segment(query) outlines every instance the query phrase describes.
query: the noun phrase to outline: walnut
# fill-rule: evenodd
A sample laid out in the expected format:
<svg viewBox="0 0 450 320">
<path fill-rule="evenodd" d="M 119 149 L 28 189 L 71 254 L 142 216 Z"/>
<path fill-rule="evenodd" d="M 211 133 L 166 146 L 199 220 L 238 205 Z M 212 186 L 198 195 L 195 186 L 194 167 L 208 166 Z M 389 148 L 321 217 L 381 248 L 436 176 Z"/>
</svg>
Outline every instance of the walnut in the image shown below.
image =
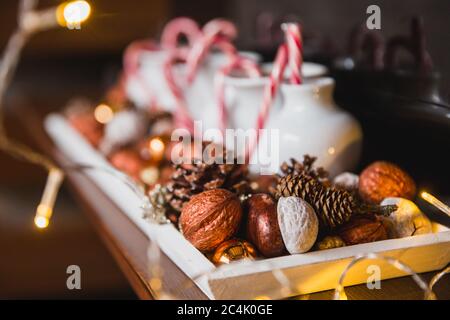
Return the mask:
<svg viewBox="0 0 450 320">
<path fill-rule="evenodd" d="M 404 171 L 396 165 L 388 162 L 378 161 L 370 165 L 361 173 L 359 181 L 359 194 L 363 200 L 369 203 L 378 204 L 384 199 L 388 197 L 401 197 L 409 199 L 413 198 L 416 192 L 416 186 L 414 180 Z"/>
<path fill-rule="evenodd" d="M 213 250 L 223 242 L 235 235 L 239 227 L 242 216 L 242 211 L 239 199 L 235 194 L 224 189 L 215 189 L 206 191 L 192 197 L 190 201 L 183 207 L 179 220 L 180 227 L 181 231 L 187 240 L 191 242 L 196 248 L 203 252 L 208 252 Z"/>
<path fill-rule="evenodd" d="M 371 242 L 383 240 L 388 239 L 388 234 L 384 224 L 377 217 L 373 216 L 358 216 L 353 218 L 346 224 L 339 229 L 338 234 L 344 241 L 348 245 L 352 245 Z"/>
<path fill-rule="evenodd" d="M 314 210 L 307 202 L 300 198 L 296 197 L 281 197 L 278 202 L 277 210 L 278 214 L 278 221 L 283 239 L 285 245 L 289 253 L 293 254 L 302 253 L 309 251 L 317 239 L 319 222 Z"/>
</svg>

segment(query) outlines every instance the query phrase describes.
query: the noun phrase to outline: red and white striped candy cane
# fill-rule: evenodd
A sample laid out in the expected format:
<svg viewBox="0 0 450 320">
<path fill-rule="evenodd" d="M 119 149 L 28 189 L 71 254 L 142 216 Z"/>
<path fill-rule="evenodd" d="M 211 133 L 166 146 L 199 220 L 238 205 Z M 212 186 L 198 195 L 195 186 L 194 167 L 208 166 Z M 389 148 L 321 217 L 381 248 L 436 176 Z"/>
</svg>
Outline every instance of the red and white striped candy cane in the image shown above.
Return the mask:
<svg viewBox="0 0 450 320">
<path fill-rule="evenodd" d="M 202 36 L 202 32 L 199 27 L 197 23 L 193 20 L 189 18 L 185 17 L 179 17 L 174 19 L 167 23 L 162 33 L 161 38 L 161 45 L 163 49 L 172 50 L 178 47 L 179 40 L 182 35 L 186 37 L 190 46 L 197 41 Z"/>
<path fill-rule="evenodd" d="M 288 50 L 286 44 L 282 44 L 279 48 L 273 65 L 273 68 L 270 75 L 268 84 L 265 86 L 264 91 L 263 102 L 257 120 L 255 127 L 256 131 L 256 137 L 255 141 L 250 141 L 250 145 L 246 154 L 245 158 L 247 163 L 255 150 L 259 142 L 260 136 L 260 130 L 264 128 L 266 124 L 272 104 L 283 78 L 284 71 L 287 63 L 288 57 Z"/>
<path fill-rule="evenodd" d="M 174 97 L 176 102 L 176 109 L 174 113 L 175 126 L 178 128 L 184 128 L 192 133 L 194 128 L 194 124 L 188 110 L 183 92 L 176 80 L 173 70 L 174 65 L 180 62 L 186 61 L 187 55 L 187 51 L 181 50 L 174 50 L 170 55 L 164 65 L 164 75 L 170 90 Z"/>
<path fill-rule="evenodd" d="M 132 42 L 126 49 L 124 53 L 123 64 L 123 73 L 120 82 L 120 88 L 124 93 L 126 84 L 131 77 L 135 77 L 142 90 L 149 95 L 149 109 L 155 108 L 156 104 L 154 95 L 151 95 L 152 90 L 147 84 L 147 83 L 139 71 L 139 60 L 142 52 L 147 51 L 154 51 L 159 49 L 156 43 L 150 40 L 141 40 Z"/>
<path fill-rule="evenodd" d="M 226 20 L 222 19 L 214 19 L 206 24 L 203 29 L 203 35 L 193 46 L 189 54 L 187 61 L 187 79 L 188 83 L 192 83 L 197 73 L 200 64 L 210 50 L 213 45 L 217 43 L 217 38 L 220 37 L 229 41 L 233 39 L 237 36 L 237 30 L 234 24 Z"/>
<path fill-rule="evenodd" d="M 217 103 L 219 116 L 220 128 L 223 133 L 227 127 L 228 116 L 226 108 L 225 95 L 225 77 L 235 70 L 243 71 L 248 77 L 261 77 L 261 71 L 257 63 L 252 60 L 237 56 L 229 64 L 221 68 L 216 75 L 215 80 L 215 91 L 217 99 Z"/>
<path fill-rule="evenodd" d="M 285 34 L 286 42 L 288 50 L 288 63 L 291 70 L 290 81 L 291 84 L 302 84 L 302 78 L 301 71 L 303 60 L 303 46 L 299 23 L 285 23 L 281 25 Z"/>
</svg>

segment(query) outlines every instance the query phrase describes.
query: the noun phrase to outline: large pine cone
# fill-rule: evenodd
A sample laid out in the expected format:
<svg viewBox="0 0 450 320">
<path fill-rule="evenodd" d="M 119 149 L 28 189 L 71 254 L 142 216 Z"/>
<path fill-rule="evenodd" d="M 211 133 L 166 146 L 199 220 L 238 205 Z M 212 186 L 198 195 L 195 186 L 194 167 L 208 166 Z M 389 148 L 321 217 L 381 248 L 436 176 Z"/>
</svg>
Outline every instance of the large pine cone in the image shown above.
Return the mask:
<svg viewBox="0 0 450 320">
<path fill-rule="evenodd" d="M 233 164 L 225 164 L 226 157 L 224 152 L 224 159 L 223 164 L 214 163 L 210 164 L 202 162 L 198 160 L 192 160 L 191 163 L 185 164 L 175 165 L 175 170 L 167 186 L 168 193 L 166 199 L 169 204 L 175 211 L 180 212 L 185 204 L 191 199 L 191 197 L 204 191 L 216 189 L 226 189 L 239 195 L 250 191 L 247 177 L 248 171 L 246 166 L 241 164 L 237 164 L 236 158 Z"/>
</svg>

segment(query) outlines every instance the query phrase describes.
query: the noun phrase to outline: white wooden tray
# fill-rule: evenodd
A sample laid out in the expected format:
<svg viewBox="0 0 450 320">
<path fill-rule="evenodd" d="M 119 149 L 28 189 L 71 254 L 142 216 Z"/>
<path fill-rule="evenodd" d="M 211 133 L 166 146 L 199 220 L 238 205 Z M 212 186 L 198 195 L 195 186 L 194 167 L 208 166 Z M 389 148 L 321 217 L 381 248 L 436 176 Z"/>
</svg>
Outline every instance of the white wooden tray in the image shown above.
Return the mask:
<svg viewBox="0 0 450 320">
<path fill-rule="evenodd" d="M 171 225 L 157 225 L 151 224 L 142 218 L 141 199 L 125 185 L 112 176 L 101 171 L 90 171 L 86 173 L 137 226 L 151 239 L 158 242 L 162 251 L 186 273 L 210 299 L 249 299 L 261 296 L 268 296 L 272 298 L 284 298 L 288 293 L 278 290 L 280 286 L 278 278 L 274 276 L 274 270 L 281 270 L 292 285 L 292 295 L 305 294 L 332 289 L 336 286 L 339 276 L 355 255 L 366 253 L 377 253 L 396 258 L 407 264 L 417 272 L 426 272 L 444 268 L 450 262 L 450 232 L 448 228 L 437 224 L 432 225 L 436 233 L 406 238 L 387 240 L 321 251 L 312 252 L 232 265 L 224 269 L 215 267 L 206 257 L 195 248 Z M 68 123 L 63 116 L 54 114 L 47 117 L 45 121 L 45 128 L 57 147 L 75 163 L 103 166 L 111 168 L 110 164 L 75 130 Z M 363 261 L 355 266 L 346 278 L 345 285 L 361 284 L 367 281 L 367 267 L 371 264 L 377 264 L 381 270 L 381 279 L 387 279 L 406 275 L 383 261 Z M 208 272 L 208 277 L 197 277 Z"/>
</svg>

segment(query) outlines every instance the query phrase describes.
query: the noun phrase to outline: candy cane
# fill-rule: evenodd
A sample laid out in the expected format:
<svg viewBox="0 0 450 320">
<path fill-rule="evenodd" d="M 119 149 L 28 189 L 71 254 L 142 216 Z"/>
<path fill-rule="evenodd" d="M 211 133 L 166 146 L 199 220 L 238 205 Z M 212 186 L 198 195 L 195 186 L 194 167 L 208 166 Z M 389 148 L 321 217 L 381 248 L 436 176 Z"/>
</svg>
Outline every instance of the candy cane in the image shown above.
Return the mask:
<svg viewBox="0 0 450 320">
<path fill-rule="evenodd" d="M 214 41 L 212 45 L 226 55 L 230 62 L 233 62 L 234 60 L 239 58 L 239 56 L 238 52 L 236 48 L 227 38 L 218 36 Z"/>
<path fill-rule="evenodd" d="M 175 98 L 177 110 L 174 113 L 174 117 L 175 125 L 179 128 L 184 128 L 188 130 L 192 133 L 194 128 L 193 121 L 189 114 L 188 108 L 187 108 L 183 92 L 179 86 L 175 78 L 173 71 L 173 66 L 180 61 L 186 61 L 187 51 L 179 50 L 175 50 L 170 54 L 169 58 L 164 64 L 164 75 L 170 90 Z"/>
<path fill-rule="evenodd" d="M 303 52 L 302 39 L 299 25 L 295 23 L 282 23 L 282 28 L 285 33 L 286 42 L 288 50 L 288 63 L 291 70 L 291 74 L 290 79 L 291 84 L 301 84 L 302 82 L 301 69 L 303 61 L 302 50 Z"/>
<path fill-rule="evenodd" d="M 179 39 L 182 34 L 187 38 L 189 44 L 191 45 L 197 41 L 202 35 L 202 32 L 199 27 L 197 23 L 193 20 L 189 18 L 185 17 L 180 17 L 174 19 L 167 23 L 162 33 L 161 38 L 161 46 L 165 49 L 172 50 L 177 48 Z"/>
<path fill-rule="evenodd" d="M 259 142 L 260 136 L 260 130 L 264 128 L 268 118 L 270 109 L 272 105 L 280 84 L 282 81 L 285 68 L 287 63 L 288 57 L 288 51 L 287 46 L 288 45 L 284 44 L 279 47 L 274 63 L 272 71 L 269 78 L 269 83 L 265 86 L 264 90 L 264 94 L 263 101 L 257 120 L 255 127 L 256 131 L 256 136 L 255 141 L 251 141 L 245 158 L 247 163 L 255 150 Z"/>
<path fill-rule="evenodd" d="M 223 133 L 226 128 L 228 117 L 226 108 L 225 95 L 225 77 L 235 70 L 240 70 L 244 72 L 247 76 L 252 77 L 257 77 L 261 76 L 261 72 L 259 66 L 253 61 L 249 59 L 241 57 L 237 57 L 227 65 L 221 68 L 215 78 L 215 89 L 217 100 L 217 104 L 219 112 L 220 129 Z"/>
<path fill-rule="evenodd" d="M 223 19 L 214 19 L 205 25 L 203 29 L 203 37 L 198 40 L 194 45 L 191 50 L 187 60 L 187 79 L 188 83 L 192 83 L 197 73 L 199 66 L 201 62 L 214 44 L 216 43 L 218 37 L 222 37 L 228 40 L 234 39 L 237 35 L 237 30 L 233 23 Z"/>
<path fill-rule="evenodd" d="M 150 40 L 142 40 L 133 42 L 126 48 L 124 55 L 123 66 L 124 72 L 122 77 L 121 84 L 122 90 L 124 90 L 126 82 L 133 76 L 138 80 L 138 83 L 143 91 L 150 95 L 149 104 L 153 108 L 156 104 L 155 98 L 151 94 L 152 90 L 147 84 L 147 83 L 139 71 L 139 59 L 143 51 L 154 51 L 159 49 L 156 43 Z"/>
</svg>

